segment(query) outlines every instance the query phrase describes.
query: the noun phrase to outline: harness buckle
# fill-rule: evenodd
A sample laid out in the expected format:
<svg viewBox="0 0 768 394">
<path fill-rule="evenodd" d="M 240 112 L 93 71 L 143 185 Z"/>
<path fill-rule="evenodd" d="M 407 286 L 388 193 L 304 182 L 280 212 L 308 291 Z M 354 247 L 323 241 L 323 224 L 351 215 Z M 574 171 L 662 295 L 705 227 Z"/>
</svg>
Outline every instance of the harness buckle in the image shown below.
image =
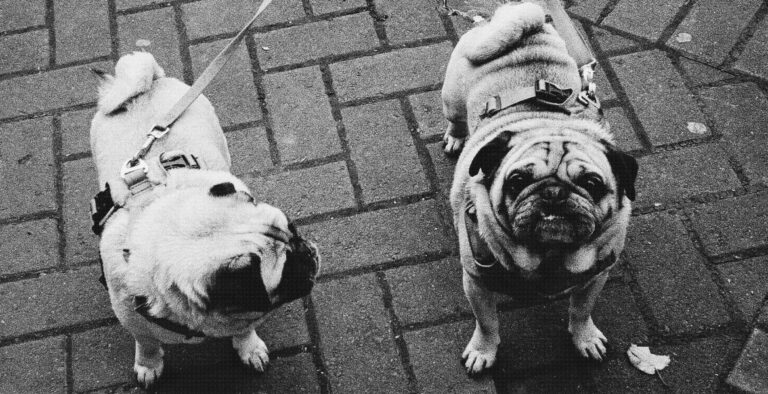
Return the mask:
<svg viewBox="0 0 768 394">
<path fill-rule="evenodd" d="M 166 135 L 170 130 L 172 128 L 168 127 L 164 127 L 159 125 L 155 125 L 150 132 L 147 133 L 148 136 L 152 136 L 156 139 L 160 139 Z"/>
<path fill-rule="evenodd" d="M 535 94 L 536 100 L 544 104 L 565 108 L 563 107 L 571 97 L 573 93 L 573 89 L 563 89 L 553 83 L 547 81 L 542 79 L 538 79 L 535 84 Z"/>
<path fill-rule="evenodd" d="M 502 101 L 500 96 L 496 95 L 492 99 L 487 101 L 485 107 L 481 113 L 480 118 L 482 119 L 494 116 L 502 110 Z"/>
<path fill-rule="evenodd" d="M 596 95 L 596 85 L 594 82 L 590 82 L 587 86 L 587 89 L 580 91 L 577 97 L 577 101 L 585 106 L 593 106 L 597 108 L 602 107 Z"/>
<path fill-rule="evenodd" d="M 130 159 L 124 163 L 120 171 L 120 177 L 121 177 L 132 194 L 136 194 L 152 186 L 148 181 L 147 175 L 149 171 L 148 165 L 145 160 L 139 158 L 134 161 Z M 134 190 L 135 185 L 138 190 Z"/>
</svg>

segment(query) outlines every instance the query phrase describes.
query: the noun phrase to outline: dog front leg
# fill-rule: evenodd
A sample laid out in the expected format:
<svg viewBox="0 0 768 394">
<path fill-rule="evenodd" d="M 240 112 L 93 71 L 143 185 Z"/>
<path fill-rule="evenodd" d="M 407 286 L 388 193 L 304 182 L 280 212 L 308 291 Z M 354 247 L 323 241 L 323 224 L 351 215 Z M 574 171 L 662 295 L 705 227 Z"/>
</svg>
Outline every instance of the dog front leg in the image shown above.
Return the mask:
<svg viewBox="0 0 768 394">
<path fill-rule="evenodd" d="M 139 383 L 145 388 L 153 384 L 162 374 L 164 365 L 163 358 L 164 353 L 160 341 L 152 337 L 143 336 L 139 337 L 135 337 L 135 362 L 133 368 Z"/>
<path fill-rule="evenodd" d="M 605 345 L 608 341 L 604 335 L 595 325 L 591 317 L 591 313 L 593 309 L 598 296 L 609 276 L 609 271 L 604 271 L 589 285 L 577 290 L 570 296 L 569 319 L 569 324 L 568 329 L 572 336 L 573 342 L 577 349 L 584 357 L 602 361 L 603 357 L 606 353 Z"/>
<path fill-rule="evenodd" d="M 498 316 L 496 306 L 497 302 L 495 293 L 484 288 L 477 283 L 476 279 L 464 271 L 463 276 L 463 285 L 465 293 L 476 319 L 476 326 L 472 337 L 462 355 L 467 373 L 471 375 L 477 374 L 495 365 L 497 351 L 500 341 Z"/>
<path fill-rule="evenodd" d="M 256 331 L 252 329 L 245 333 L 233 336 L 232 340 L 233 346 L 238 352 L 239 357 L 244 364 L 252 366 L 255 369 L 260 372 L 264 372 L 269 364 L 268 350 L 265 342 L 254 332 Z"/>
</svg>

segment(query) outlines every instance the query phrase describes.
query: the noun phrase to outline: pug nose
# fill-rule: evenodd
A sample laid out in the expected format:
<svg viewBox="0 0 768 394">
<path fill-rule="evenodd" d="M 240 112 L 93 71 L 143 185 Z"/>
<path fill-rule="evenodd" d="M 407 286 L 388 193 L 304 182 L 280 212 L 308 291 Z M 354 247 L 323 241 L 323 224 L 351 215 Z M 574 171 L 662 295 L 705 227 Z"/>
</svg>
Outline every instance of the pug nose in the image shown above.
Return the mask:
<svg viewBox="0 0 768 394">
<path fill-rule="evenodd" d="M 542 199 L 546 202 L 552 204 L 556 204 L 564 202 L 568 197 L 568 191 L 563 187 L 559 185 L 549 185 L 544 188 L 541 194 Z"/>
</svg>

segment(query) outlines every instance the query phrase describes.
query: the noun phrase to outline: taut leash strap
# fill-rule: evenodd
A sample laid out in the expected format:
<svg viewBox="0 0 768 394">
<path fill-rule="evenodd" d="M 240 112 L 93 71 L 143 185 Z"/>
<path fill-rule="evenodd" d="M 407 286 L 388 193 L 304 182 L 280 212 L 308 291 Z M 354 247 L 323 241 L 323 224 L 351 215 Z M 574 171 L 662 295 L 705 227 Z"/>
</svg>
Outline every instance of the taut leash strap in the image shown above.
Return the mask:
<svg viewBox="0 0 768 394">
<path fill-rule="evenodd" d="M 547 11 L 551 17 L 553 25 L 565 42 L 568 52 L 575 60 L 580 70 L 585 66 L 591 65 L 596 62 L 591 49 L 586 39 L 574 25 L 561 3 L 561 0 L 545 0 Z"/>
</svg>

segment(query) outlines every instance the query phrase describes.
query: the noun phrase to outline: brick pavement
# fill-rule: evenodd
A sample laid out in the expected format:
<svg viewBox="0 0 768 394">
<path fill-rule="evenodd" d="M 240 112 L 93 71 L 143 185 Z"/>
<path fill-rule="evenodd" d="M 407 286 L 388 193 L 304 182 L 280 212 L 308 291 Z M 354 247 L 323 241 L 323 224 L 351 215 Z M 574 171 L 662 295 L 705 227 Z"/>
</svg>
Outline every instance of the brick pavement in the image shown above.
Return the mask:
<svg viewBox="0 0 768 394">
<path fill-rule="evenodd" d="M 568 0 L 569 12 L 584 28 L 599 57 L 598 83 L 619 142 L 641 162 L 638 196 L 622 266 L 613 274 L 598 304 L 595 319 L 612 341 L 607 361 L 599 365 L 577 359 L 565 331 L 565 304 L 529 305 L 502 304 L 503 341 L 497 370 L 477 380 L 467 379 L 457 359 L 472 330 L 472 316 L 462 294 L 456 244 L 447 199 L 454 162 L 441 153 L 442 119 L 438 92 L 450 48 L 469 25 L 440 11 L 437 0 L 276 0 L 207 94 L 220 114 L 233 156 L 234 168 L 261 198 L 286 210 L 320 245 L 326 263 L 315 293 L 274 313 L 260 332 L 272 350 L 273 367 L 261 375 L 242 368 L 226 340 L 213 340 L 198 346 L 168 346 L 166 372 L 158 391 L 306 392 L 659 392 L 768 391 L 768 301 L 768 154 L 768 54 L 768 3 L 755 0 L 717 1 Z M 110 69 L 117 57 L 142 45 L 154 54 L 169 73 L 190 82 L 257 7 L 251 0 L 54 0 L 0 1 L 0 190 L 0 392 L 138 392 L 130 372 L 134 344 L 112 315 L 106 294 L 97 282 L 97 240 L 88 230 L 87 203 L 97 187 L 88 147 L 89 120 L 95 106 L 95 83 L 89 68 Z M 672 364 L 663 372 L 664 382 L 631 368 L 624 354 L 630 343 L 649 345 L 656 354 L 671 354 Z M 705 125 L 703 130 L 689 130 L 689 121 Z"/>
</svg>

